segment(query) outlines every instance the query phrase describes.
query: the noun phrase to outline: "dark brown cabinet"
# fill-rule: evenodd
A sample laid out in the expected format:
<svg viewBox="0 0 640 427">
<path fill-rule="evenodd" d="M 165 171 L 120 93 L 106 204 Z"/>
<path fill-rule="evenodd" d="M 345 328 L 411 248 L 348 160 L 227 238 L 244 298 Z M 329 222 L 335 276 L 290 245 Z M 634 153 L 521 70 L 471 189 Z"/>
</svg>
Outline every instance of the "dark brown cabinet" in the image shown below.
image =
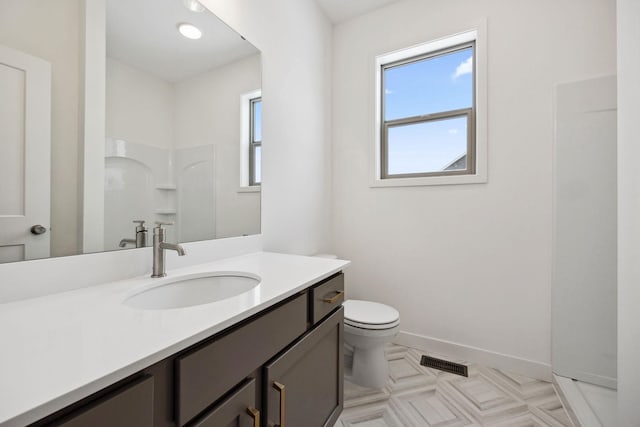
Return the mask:
<svg viewBox="0 0 640 427">
<path fill-rule="evenodd" d="M 275 355 L 307 330 L 307 295 L 303 294 L 236 329 L 175 358 L 177 412 L 176 417 L 178 426 L 182 426 Z"/>
<path fill-rule="evenodd" d="M 310 314 L 311 322 L 314 324 L 333 311 L 340 307 L 344 301 L 344 276 L 339 274 L 313 287 L 309 290 L 310 300 Z"/>
<path fill-rule="evenodd" d="M 97 401 L 82 408 L 51 424 L 62 427 L 83 427 L 87 426 L 100 427 L 120 426 L 125 427 L 153 427 L 153 377 L 146 376 L 108 394 Z"/>
<path fill-rule="evenodd" d="M 314 285 L 263 311 L 94 394 L 35 423 L 31 427 L 51 426 L 80 427 L 123 426 L 140 427 L 271 427 L 275 426 L 304 427 L 333 426 L 342 410 L 343 390 L 343 276 L 339 273 Z"/>
<path fill-rule="evenodd" d="M 240 386 L 236 391 L 232 392 L 230 396 L 225 398 L 211 410 L 206 412 L 203 416 L 190 425 L 194 427 L 260 427 L 261 423 L 260 418 L 260 413 L 257 408 L 256 399 L 256 388 L 254 379 L 249 379 Z"/>
<path fill-rule="evenodd" d="M 333 426 L 342 411 L 343 405 L 343 309 L 341 308 L 282 354 L 265 366 L 264 371 L 266 403 L 264 413 L 268 427 L 279 426 Z"/>
</svg>

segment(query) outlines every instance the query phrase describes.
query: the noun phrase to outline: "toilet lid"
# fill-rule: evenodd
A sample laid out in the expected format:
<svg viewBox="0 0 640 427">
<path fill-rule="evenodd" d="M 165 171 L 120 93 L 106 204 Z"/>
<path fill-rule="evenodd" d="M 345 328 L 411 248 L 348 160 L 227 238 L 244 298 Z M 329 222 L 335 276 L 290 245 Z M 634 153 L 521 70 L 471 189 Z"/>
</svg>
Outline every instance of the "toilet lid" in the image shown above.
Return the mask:
<svg viewBox="0 0 640 427">
<path fill-rule="evenodd" d="M 395 309 L 389 306 L 375 302 L 358 300 L 348 300 L 343 303 L 345 323 L 354 326 L 366 329 L 385 329 L 395 327 L 399 322 L 399 312 Z"/>
</svg>

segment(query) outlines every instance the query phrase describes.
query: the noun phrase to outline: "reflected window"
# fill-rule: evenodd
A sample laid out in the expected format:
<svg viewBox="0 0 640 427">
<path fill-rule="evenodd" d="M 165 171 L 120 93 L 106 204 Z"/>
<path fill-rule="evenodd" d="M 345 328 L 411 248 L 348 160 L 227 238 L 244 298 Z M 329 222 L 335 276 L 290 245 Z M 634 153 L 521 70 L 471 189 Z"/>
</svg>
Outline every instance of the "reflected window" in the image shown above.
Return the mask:
<svg viewBox="0 0 640 427">
<path fill-rule="evenodd" d="M 381 98 L 380 159 L 380 178 L 399 178 L 475 174 L 475 163 L 475 40 L 461 44 L 445 46 L 440 45 L 437 50 L 426 50 L 416 55 L 415 47 L 405 55 L 394 54 L 392 59 L 381 63 L 380 94 Z"/>
<path fill-rule="evenodd" d="M 249 158 L 250 168 L 249 185 L 261 185 L 261 143 L 262 137 L 261 133 L 262 121 L 262 104 L 261 97 L 260 97 L 250 99 L 250 118 L 249 123 L 250 127 L 249 136 L 250 134 L 249 149 Z"/>
</svg>

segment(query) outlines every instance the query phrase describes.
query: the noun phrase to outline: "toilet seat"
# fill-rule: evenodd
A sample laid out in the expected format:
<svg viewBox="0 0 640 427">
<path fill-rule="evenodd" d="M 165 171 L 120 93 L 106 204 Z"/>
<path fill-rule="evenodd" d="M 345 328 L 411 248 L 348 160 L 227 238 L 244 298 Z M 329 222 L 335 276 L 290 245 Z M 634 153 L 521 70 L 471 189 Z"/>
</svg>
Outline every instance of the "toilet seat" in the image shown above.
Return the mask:
<svg viewBox="0 0 640 427">
<path fill-rule="evenodd" d="M 369 301 L 355 300 L 348 300 L 343 303 L 344 311 L 344 323 L 353 327 L 368 330 L 382 330 L 396 328 L 399 324 L 399 312 L 395 309 L 386 305 Z"/>
<path fill-rule="evenodd" d="M 345 318 L 344 323 L 346 325 L 361 329 L 372 330 L 382 330 L 391 329 L 399 325 L 399 320 L 391 323 L 385 324 L 369 324 L 356 322 L 349 320 Z"/>
</svg>

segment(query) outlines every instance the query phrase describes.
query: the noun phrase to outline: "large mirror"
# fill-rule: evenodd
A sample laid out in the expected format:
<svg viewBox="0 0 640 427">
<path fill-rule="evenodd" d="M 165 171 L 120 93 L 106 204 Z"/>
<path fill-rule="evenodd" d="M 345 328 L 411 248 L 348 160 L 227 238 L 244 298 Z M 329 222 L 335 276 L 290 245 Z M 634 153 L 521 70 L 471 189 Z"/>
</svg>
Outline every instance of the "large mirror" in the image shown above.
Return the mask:
<svg viewBox="0 0 640 427">
<path fill-rule="evenodd" d="M 0 0 L 0 138 L 3 154 L 0 158 L 0 262 L 7 262 L 149 246 L 155 221 L 175 224 L 167 230 L 168 240 L 183 242 L 256 234 L 260 232 L 261 68 L 260 52 L 195 0 Z M 147 243 L 141 241 L 139 222 L 143 220 Z"/>
</svg>

